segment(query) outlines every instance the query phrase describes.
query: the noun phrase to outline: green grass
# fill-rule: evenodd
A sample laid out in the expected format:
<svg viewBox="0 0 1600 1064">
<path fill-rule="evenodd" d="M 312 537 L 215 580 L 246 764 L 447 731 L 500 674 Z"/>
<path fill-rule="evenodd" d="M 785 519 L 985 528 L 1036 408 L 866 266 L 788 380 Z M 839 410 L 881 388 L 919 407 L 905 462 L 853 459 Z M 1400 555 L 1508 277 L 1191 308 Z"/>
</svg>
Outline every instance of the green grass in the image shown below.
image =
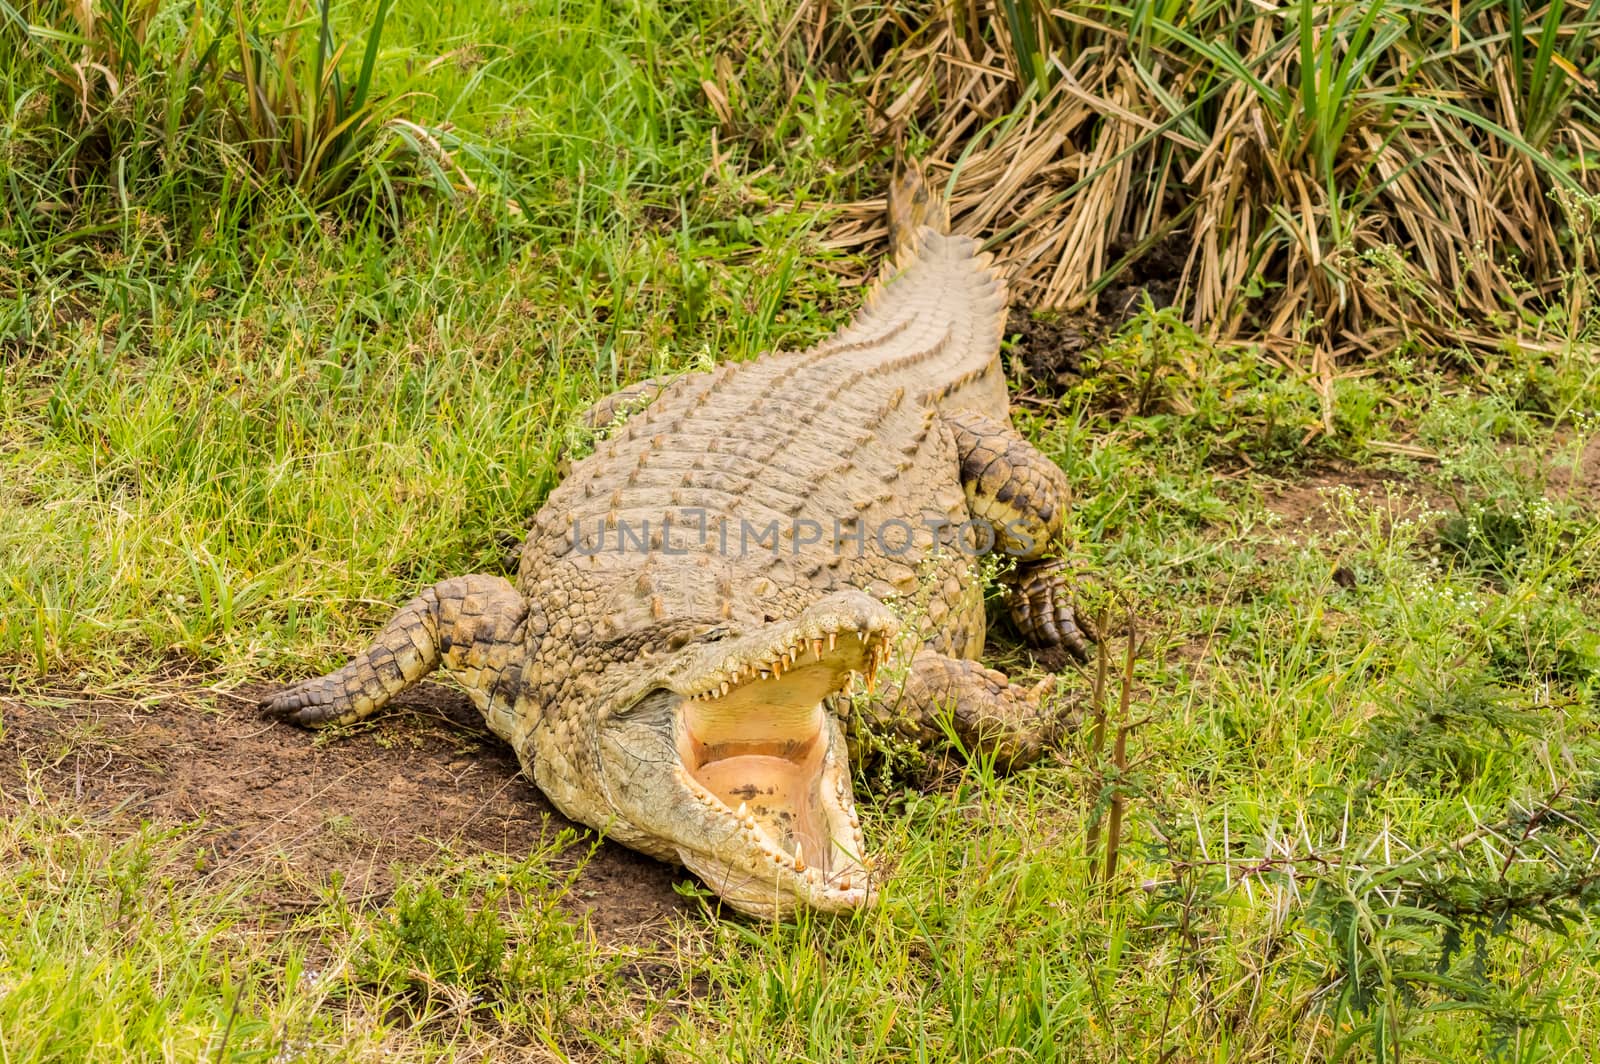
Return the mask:
<svg viewBox="0 0 1600 1064">
<path fill-rule="evenodd" d="M 1589 335 L 1495 353 L 1397 349 L 1324 381 L 1252 347 L 1213 348 L 1169 312 L 1148 312 L 1087 362 L 1083 379 L 1055 402 L 1019 405 L 1019 422 L 1071 475 L 1088 604 L 1120 589 L 1136 605 L 1141 645 L 1126 769 L 1075 736 L 1055 762 L 1000 780 L 977 767 L 939 789 L 886 785 L 865 799 L 868 834 L 888 867 L 881 906 L 849 918 L 764 927 L 707 913 L 627 950 L 601 943 L 574 913 L 584 844 L 566 838 L 517 861 L 462 851 L 405 870 L 393 899 L 358 902 L 330 882 L 297 909 L 275 907 L 269 869 L 222 878 L 197 865 L 188 828 L 88 813 L 38 781 L 5 792 L 0 841 L 0 1059 L 19 1060 L 619 1059 L 624 1060 L 1589 1060 L 1600 1041 L 1600 924 L 1594 917 L 1600 724 L 1600 498 L 1577 493 L 1567 472 L 1599 434 L 1600 375 Z M 371 90 L 430 128 L 450 126 L 479 198 L 400 187 L 397 213 L 266 181 L 230 191 L 214 164 L 224 127 L 180 125 L 184 165 L 163 170 L 135 149 L 170 85 L 158 75 L 82 165 L 70 219 L 32 208 L 0 226 L 0 693 L 42 707 L 65 686 L 137 697 L 158 689 L 176 657 L 220 688 L 329 669 L 418 587 L 447 574 L 497 568 L 550 487 L 576 409 L 636 377 L 808 342 L 834 326 L 855 302 L 840 278 L 871 268 L 822 247 L 827 201 L 868 192 L 835 173 L 831 153 L 868 127 L 863 106 L 829 90 L 775 102 L 766 136 L 729 136 L 703 92 L 707 55 L 758 33 L 739 6 L 537 2 L 502 15 L 468 4 L 395 5 L 384 27 Z M 67 175 L 30 102 L 57 91 L 44 56 L 0 52 L 0 121 L 30 133 L 6 141 L 0 168 L 12 207 Z M 1128 806 L 1113 880 L 1092 874 L 1103 855 L 1109 779 Z M 372 10 L 335 7 L 334 28 L 362 43 Z M 156 33 L 180 33 L 179 6 L 156 5 Z M 1001 642 L 996 660 L 1024 671 L 1026 654 Z M 1308 519 L 1268 506 L 1289 488 Z"/>
</svg>

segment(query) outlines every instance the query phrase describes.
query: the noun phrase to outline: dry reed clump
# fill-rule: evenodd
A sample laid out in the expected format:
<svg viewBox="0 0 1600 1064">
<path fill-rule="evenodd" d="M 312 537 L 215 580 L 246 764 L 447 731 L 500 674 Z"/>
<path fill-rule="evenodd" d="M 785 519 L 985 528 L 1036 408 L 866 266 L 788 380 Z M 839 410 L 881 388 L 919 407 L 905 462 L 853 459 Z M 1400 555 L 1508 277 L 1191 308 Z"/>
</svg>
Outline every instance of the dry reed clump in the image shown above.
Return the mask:
<svg viewBox="0 0 1600 1064">
<path fill-rule="evenodd" d="M 1597 69 L 1597 5 L 1489 1 L 1443 4 L 1232 0 L 1171 0 L 1053 7 L 1037 0 L 859 3 L 809 0 L 771 23 L 763 51 L 793 96 L 810 77 L 848 82 L 869 104 L 874 141 L 920 156 L 947 185 L 956 230 L 982 235 L 1004 256 L 1020 304 L 1071 310 L 1086 307 L 1154 250 L 1183 250 L 1179 300 L 1192 322 L 1217 339 L 1262 338 L 1291 348 L 1311 344 L 1316 361 L 1388 349 L 1408 338 L 1431 344 L 1492 348 L 1509 332 L 1536 346 L 1581 327 L 1590 293 L 1583 273 L 1594 258 L 1599 125 L 1591 105 Z M 837 247 L 861 247 L 883 238 L 883 203 L 851 203 L 828 236 Z M 883 161 L 870 150 L 842 167 Z M 708 81 L 709 96 L 738 94 Z M 719 75 L 736 76 L 734 63 L 718 62 Z"/>
</svg>

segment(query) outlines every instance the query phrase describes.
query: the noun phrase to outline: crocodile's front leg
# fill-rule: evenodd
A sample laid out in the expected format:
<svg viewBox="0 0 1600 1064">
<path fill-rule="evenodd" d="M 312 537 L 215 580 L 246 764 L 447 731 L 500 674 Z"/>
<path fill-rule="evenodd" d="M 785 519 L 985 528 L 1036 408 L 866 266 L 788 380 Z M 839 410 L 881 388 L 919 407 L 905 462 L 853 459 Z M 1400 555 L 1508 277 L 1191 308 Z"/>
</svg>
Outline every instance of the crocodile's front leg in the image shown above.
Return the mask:
<svg viewBox="0 0 1600 1064">
<path fill-rule="evenodd" d="M 441 665 L 465 686 L 477 706 L 494 724 L 493 708 L 507 706 L 516 699 L 525 651 L 523 638 L 528 612 L 526 600 L 506 580 L 484 574 L 451 578 L 429 588 L 399 611 L 378 636 L 373 646 L 342 668 L 326 676 L 304 681 L 262 701 L 262 711 L 307 726 L 351 723 L 375 712 L 401 691 Z"/>
<path fill-rule="evenodd" d="M 1024 637 L 1036 647 L 1063 647 L 1081 662 L 1089 659 L 1089 638 L 1080 628 L 1073 608 L 1069 568 L 1054 553 L 1066 522 L 1071 490 L 1064 474 L 1053 462 L 1007 424 L 975 412 L 957 411 L 943 415 L 954 436 L 961 462 L 961 478 L 972 518 L 990 524 L 997 548 L 1020 559 L 1007 581 L 1011 616 Z"/>
<path fill-rule="evenodd" d="M 935 746 L 947 739 L 946 724 L 969 754 L 991 755 L 1000 768 L 1013 768 L 1032 763 L 1058 742 L 1063 730 L 1062 714 L 1048 705 L 1044 696 L 1050 680 L 1028 690 L 1011 683 L 1005 675 L 969 659 L 950 657 L 925 648 L 916 653 L 902 681 L 884 683 L 865 706 L 872 719 L 872 730 L 883 732 L 897 731 L 924 746 Z"/>
</svg>

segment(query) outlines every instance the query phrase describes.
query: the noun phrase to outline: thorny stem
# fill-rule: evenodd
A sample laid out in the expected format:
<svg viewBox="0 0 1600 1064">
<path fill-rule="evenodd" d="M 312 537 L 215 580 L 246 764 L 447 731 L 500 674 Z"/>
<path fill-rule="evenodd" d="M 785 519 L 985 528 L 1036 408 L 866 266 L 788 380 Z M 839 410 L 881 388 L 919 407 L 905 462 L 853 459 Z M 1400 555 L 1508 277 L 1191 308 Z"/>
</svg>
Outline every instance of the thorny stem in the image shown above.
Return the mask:
<svg viewBox="0 0 1600 1064">
<path fill-rule="evenodd" d="M 1111 799 L 1107 818 L 1105 855 L 1103 861 L 1103 876 L 1108 882 L 1116 871 L 1125 806 L 1121 783 L 1128 767 L 1127 739 L 1130 732 L 1145 721 L 1129 721 L 1134 663 L 1138 648 L 1136 620 L 1131 605 L 1119 594 L 1127 614 L 1125 653 L 1120 685 L 1116 734 L 1113 746 L 1114 776 L 1110 785 Z M 1104 748 L 1109 717 L 1106 695 L 1109 675 L 1108 655 L 1102 653 L 1097 655 L 1091 698 L 1093 722 L 1090 744 L 1091 761 L 1097 765 Z M 1090 879 L 1098 878 L 1095 857 L 1100 847 L 1100 821 L 1095 817 L 1086 828 L 1086 851 L 1090 861 Z M 1109 631 L 1106 614 L 1103 610 L 1096 618 L 1101 633 Z M 1106 790 L 1103 779 L 1101 793 Z"/>
<path fill-rule="evenodd" d="M 1103 749 L 1107 712 L 1105 701 L 1105 693 L 1108 676 L 1108 660 L 1105 654 L 1096 654 L 1096 668 L 1091 699 L 1094 710 L 1094 725 L 1091 738 L 1091 754 L 1096 760 Z M 1109 630 L 1105 612 L 1101 611 L 1096 621 L 1099 631 L 1103 633 Z"/>
<path fill-rule="evenodd" d="M 1093 721 L 1090 743 L 1090 764 L 1098 764 L 1100 755 L 1103 749 L 1107 714 L 1105 695 L 1108 673 L 1107 655 L 1102 652 L 1096 654 L 1095 672 L 1091 694 Z M 1086 831 L 1086 852 L 1090 860 L 1090 874 L 1091 882 L 1095 877 L 1095 863 L 1093 859 L 1098 850 L 1100 820 L 1098 816 L 1092 816 Z M 1109 629 L 1105 610 L 1101 610 L 1096 619 L 1097 628 L 1103 640 Z"/>
<path fill-rule="evenodd" d="M 1118 711 L 1118 726 L 1114 748 L 1113 761 L 1117 773 L 1110 807 L 1104 877 L 1108 883 L 1115 874 L 1120 846 L 1120 837 L 1125 804 L 1122 786 L 1122 779 L 1127 766 L 1127 737 L 1133 726 L 1129 720 L 1134 664 L 1137 647 L 1137 632 L 1132 608 L 1125 603 L 1128 616 L 1124 663 Z"/>
</svg>

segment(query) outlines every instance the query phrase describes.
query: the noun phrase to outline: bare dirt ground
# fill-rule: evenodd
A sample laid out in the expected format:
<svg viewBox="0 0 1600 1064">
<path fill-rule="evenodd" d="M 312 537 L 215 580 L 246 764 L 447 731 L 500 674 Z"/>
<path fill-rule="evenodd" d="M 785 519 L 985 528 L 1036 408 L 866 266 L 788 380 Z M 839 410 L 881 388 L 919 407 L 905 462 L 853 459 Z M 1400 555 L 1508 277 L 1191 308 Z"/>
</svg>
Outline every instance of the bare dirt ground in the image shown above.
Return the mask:
<svg viewBox="0 0 1600 1064">
<path fill-rule="evenodd" d="M 270 688 L 249 686 L 216 696 L 197 681 L 194 694 L 174 693 L 149 705 L 62 691 L 58 697 L 0 698 L 0 807 L 39 799 L 74 810 L 108 828 L 134 830 L 143 820 L 165 825 L 200 824 L 180 838 L 195 849 L 197 874 L 266 873 L 265 908 L 288 913 L 316 903 L 318 889 L 338 877 L 346 898 L 381 904 L 394 889 L 394 868 L 418 867 L 447 853 L 497 852 L 516 858 L 571 825 L 521 773 L 511 750 L 486 730 L 464 693 L 429 683 L 407 692 L 371 723 L 339 733 L 312 733 L 258 717 L 254 702 Z M 671 889 L 684 872 L 604 841 L 576 882 L 577 908 L 587 915 L 598 938 L 613 941 L 648 939 L 662 932 L 671 915 L 690 906 Z M 595 837 L 586 831 L 562 856 L 574 866 L 582 861 Z"/>
<path fill-rule="evenodd" d="M 1455 505 L 1446 495 L 1403 473 L 1359 467 L 1344 461 L 1327 461 L 1295 480 L 1267 493 L 1264 500 L 1266 509 L 1283 519 L 1285 531 L 1293 536 L 1309 532 L 1324 533 L 1338 526 L 1339 520 L 1328 495 L 1337 489 L 1348 488 L 1360 494 L 1392 499 L 1391 519 L 1414 517 L 1427 510 L 1454 511 Z"/>
<path fill-rule="evenodd" d="M 1567 466 L 1556 478 L 1558 484 L 1564 484 L 1574 497 L 1591 502 L 1600 502 L 1600 435 L 1589 441 L 1575 466 Z"/>
<path fill-rule="evenodd" d="M 1284 519 L 1286 530 L 1325 532 L 1337 525 L 1337 517 L 1329 506 L 1328 492 L 1347 487 L 1360 493 L 1378 496 L 1388 495 L 1394 504 L 1390 519 L 1413 518 L 1427 510 L 1452 514 L 1457 508 L 1456 501 L 1439 488 L 1416 477 L 1393 471 L 1361 467 L 1345 461 L 1329 461 L 1303 473 L 1296 479 L 1265 495 L 1266 508 Z M 1589 441 L 1574 462 L 1564 443 L 1544 457 L 1542 470 L 1551 496 L 1581 502 L 1600 502 L 1600 435 Z"/>
<path fill-rule="evenodd" d="M 1083 374 L 1083 354 L 1106 342 L 1116 331 L 1143 310 L 1146 300 L 1157 309 L 1175 305 L 1188 249 L 1180 239 L 1170 237 L 1146 252 L 1138 261 L 1125 268 L 1099 295 L 1093 307 L 1065 314 L 1051 312 L 1039 317 L 1016 305 L 1007 317 L 1006 334 L 1011 337 L 1008 374 L 1036 396 L 1057 397 L 1070 388 L 1073 378 Z M 1130 248 L 1115 244 L 1110 251 L 1118 259 Z"/>
</svg>

